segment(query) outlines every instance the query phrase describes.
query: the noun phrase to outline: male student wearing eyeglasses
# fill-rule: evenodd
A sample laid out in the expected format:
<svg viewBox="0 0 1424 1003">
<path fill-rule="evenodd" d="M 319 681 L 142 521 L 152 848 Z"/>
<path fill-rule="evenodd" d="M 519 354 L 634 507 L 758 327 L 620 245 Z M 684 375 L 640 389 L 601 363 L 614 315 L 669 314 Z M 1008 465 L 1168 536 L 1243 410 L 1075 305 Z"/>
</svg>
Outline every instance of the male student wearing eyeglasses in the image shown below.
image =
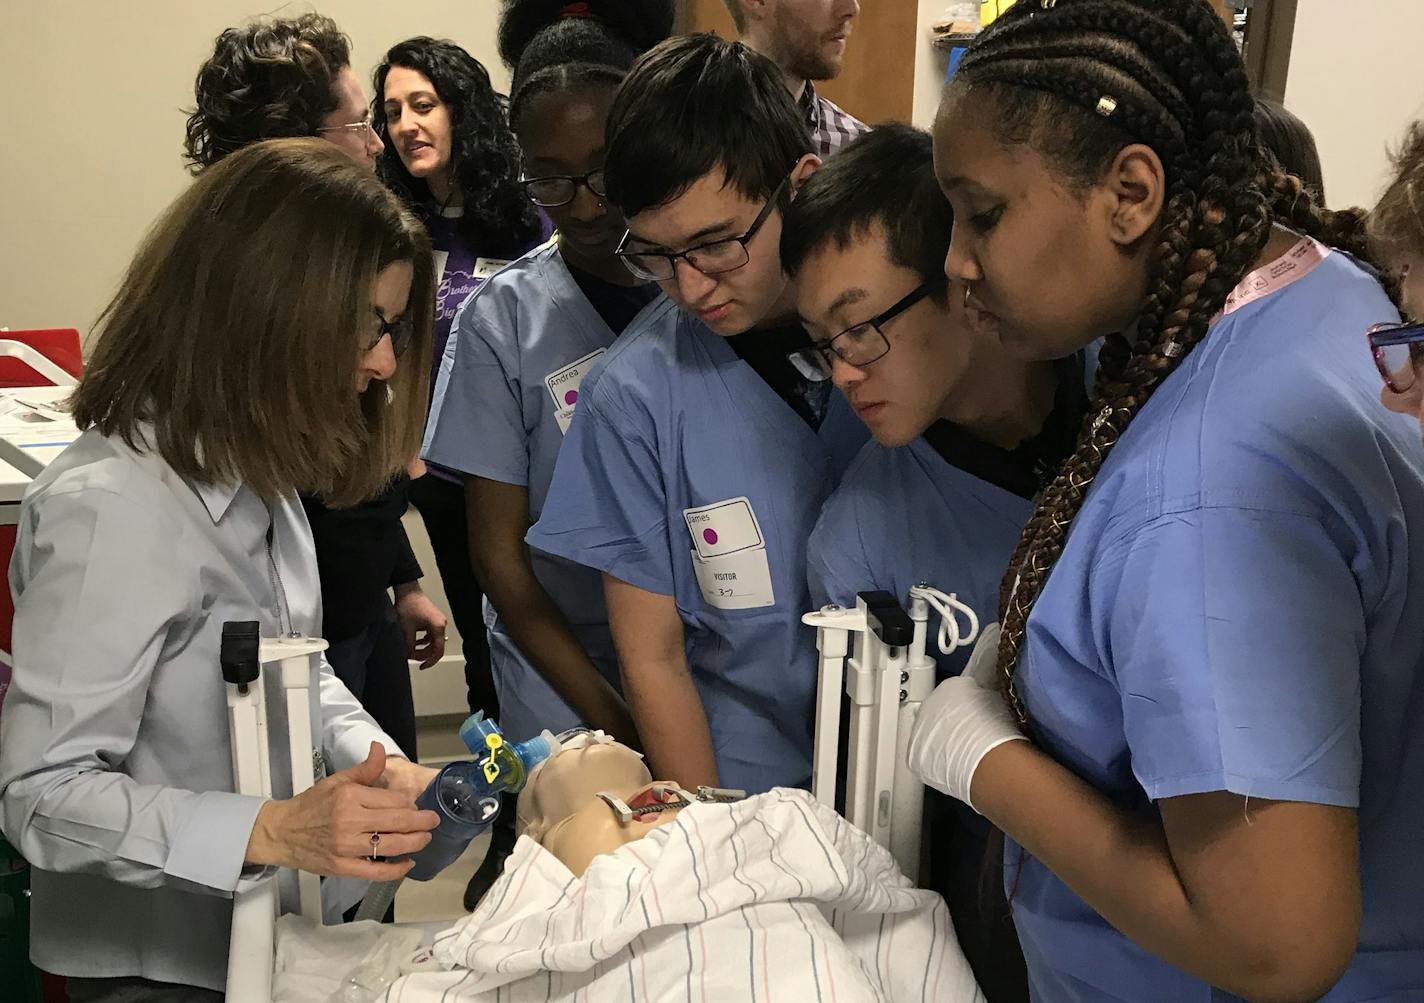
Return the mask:
<svg viewBox="0 0 1424 1003">
<path fill-rule="evenodd" d="M 1081 359 L 1047 362 L 1016 358 L 972 312 L 962 283 L 950 283 L 943 271 L 955 218 L 935 178 L 930 134 L 906 125 L 886 125 L 857 139 L 808 180 L 787 212 L 781 250 L 783 266 L 795 278 L 798 311 L 812 340 L 810 354 L 852 406 L 875 440 L 863 448 L 824 507 L 808 546 L 808 575 L 813 607 L 829 603 L 852 606 L 859 591 L 885 590 L 905 604 L 910 587 L 923 583 L 951 594 L 974 611 L 982 628 L 997 620 L 999 585 L 1039 489 L 1071 450 L 1086 402 Z M 987 998 L 995 1003 L 1028 999 L 1025 970 L 1002 889 L 990 899 L 980 889 L 989 825 L 967 808 L 932 793 L 929 813 L 930 885 L 945 896 L 964 952 Z M 963 669 L 972 644 L 947 653 L 932 649 L 942 679 Z"/>
<path fill-rule="evenodd" d="M 633 273 L 659 283 L 667 296 L 609 350 L 600 368 L 585 379 L 544 510 L 527 538 L 532 547 L 601 571 L 624 691 L 653 774 L 685 785 L 731 786 L 753 792 L 809 784 L 817 663 L 813 632 L 799 623 L 810 602 L 805 579 L 805 547 L 814 521 L 840 472 L 865 438 L 865 430 L 819 371 L 798 367 L 789 356 L 808 342 L 794 314 L 794 291 L 782 271 L 778 247 L 785 208 L 819 164 L 803 120 L 774 65 L 740 44 L 696 34 L 669 40 L 647 54 L 626 80 L 608 119 L 605 176 L 608 197 L 629 222 L 619 254 Z M 687 114 L 688 108 L 738 108 L 736 115 Z"/>
</svg>

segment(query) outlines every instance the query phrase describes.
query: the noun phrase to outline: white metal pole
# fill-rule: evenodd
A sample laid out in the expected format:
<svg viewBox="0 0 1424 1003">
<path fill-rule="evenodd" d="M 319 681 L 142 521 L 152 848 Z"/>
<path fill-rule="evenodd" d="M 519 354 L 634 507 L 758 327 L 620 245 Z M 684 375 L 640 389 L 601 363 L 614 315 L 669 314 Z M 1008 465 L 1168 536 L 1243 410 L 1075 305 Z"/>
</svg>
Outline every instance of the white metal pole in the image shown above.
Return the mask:
<svg viewBox="0 0 1424 1003">
<path fill-rule="evenodd" d="M 278 666 L 286 704 L 289 750 L 293 796 L 303 793 L 314 784 L 315 746 L 313 740 L 311 686 L 319 671 L 318 657 L 327 647 L 325 640 L 308 638 L 265 639 L 262 644 L 262 657 L 264 664 L 274 663 Z M 318 921 L 322 918 L 320 877 L 302 870 L 297 873 L 299 890 L 299 911 L 304 916 Z"/>
<path fill-rule="evenodd" d="M 894 761 L 892 824 L 890 848 L 901 868 L 912 881 L 918 881 L 923 837 L 924 788 L 908 767 L 908 743 L 921 703 L 934 688 L 936 663 L 927 653 L 929 609 L 927 601 L 911 592 L 909 616 L 914 624 L 914 636 L 908 656 L 901 693 L 897 694 L 899 716 Z"/>
<path fill-rule="evenodd" d="M 870 629 L 866 629 L 856 635 L 853 654 L 848 663 L 847 691 L 850 701 L 850 718 L 845 807 L 847 820 L 866 833 L 873 833 L 874 821 L 875 725 L 876 684 L 886 656 L 885 647 Z M 858 600 L 858 609 L 863 616 L 866 611 L 863 601 Z"/>
<path fill-rule="evenodd" d="M 869 831 L 876 840 L 888 849 L 891 845 L 891 828 L 900 714 L 899 692 L 906 665 L 906 648 L 885 645 L 876 638 L 881 651 L 881 668 L 876 678 L 874 714 L 875 746 L 871 779 L 874 793 L 874 826 Z"/>
<path fill-rule="evenodd" d="M 276 875 L 266 875 L 245 888 L 240 887 L 234 897 L 232 924 L 224 999 L 229 1003 L 271 1003 L 275 961 L 275 925 L 278 907 L 277 880 Z"/>
<path fill-rule="evenodd" d="M 243 693 L 234 685 L 227 685 L 227 703 L 229 715 L 229 732 L 235 789 L 238 794 L 267 798 L 271 798 L 271 778 L 265 703 L 263 697 L 262 681 L 260 677 L 246 687 L 247 692 Z"/>
<path fill-rule="evenodd" d="M 225 998 L 232 1003 L 270 1003 L 275 954 L 275 923 L 277 912 L 277 876 L 269 873 L 257 880 L 240 884 L 234 895 Z M 270 799 L 272 788 L 263 682 L 261 674 L 245 685 L 226 684 L 230 744 L 236 793 Z"/>
<path fill-rule="evenodd" d="M 850 647 L 850 633 L 864 629 L 864 619 L 855 611 L 833 606 L 803 616 L 803 623 L 817 627 L 818 679 L 813 754 L 812 793 L 815 798 L 827 807 L 835 808 L 839 777 L 837 767 L 840 732 L 840 711 L 845 673 L 845 659 Z"/>
</svg>

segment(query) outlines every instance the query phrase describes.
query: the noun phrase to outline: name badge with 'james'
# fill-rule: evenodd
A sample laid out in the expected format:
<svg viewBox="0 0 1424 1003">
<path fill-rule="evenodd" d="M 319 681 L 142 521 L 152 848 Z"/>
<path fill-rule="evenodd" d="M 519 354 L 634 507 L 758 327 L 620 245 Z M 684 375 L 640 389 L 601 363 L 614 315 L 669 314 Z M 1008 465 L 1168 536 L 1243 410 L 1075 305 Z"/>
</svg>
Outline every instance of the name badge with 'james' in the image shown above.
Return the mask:
<svg viewBox="0 0 1424 1003">
<path fill-rule="evenodd" d="M 566 434 L 570 425 L 579 396 L 582 382 L 605 350 L 598 349 L 546 377 L 545 382 L 555 407 L 554 416 L 562 434 Z"/>
<path fill-rule="evenodd" d="M 705 506 L 684 510 L 683 514 L 694 546 L 690 554 L 699 587 L 705 601 L 714 608 L 728 610 L 759 608 L 776 605 L 765 539 L 749 499 L 739 497 Z"/>
</svg>

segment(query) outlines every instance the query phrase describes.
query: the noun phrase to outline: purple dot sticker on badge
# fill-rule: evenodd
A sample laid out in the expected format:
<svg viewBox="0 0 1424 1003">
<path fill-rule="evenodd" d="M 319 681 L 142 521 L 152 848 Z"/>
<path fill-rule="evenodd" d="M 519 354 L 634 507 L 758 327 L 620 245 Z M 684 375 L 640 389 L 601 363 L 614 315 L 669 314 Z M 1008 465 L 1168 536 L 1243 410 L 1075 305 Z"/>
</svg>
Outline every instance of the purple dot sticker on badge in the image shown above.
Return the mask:
<svg viewBox="0 0 1424 1003">
<path fill-rule="evenodd" d="M 579 395 L 577 390 L 569 390 L 564 395 L 564 400 L 566 405 L 571 407 L 575 405 L 578 399 Z"/>
<path fill-rule="evenodd" d="M 712 528 L 708 528 L 703 531 L 702 535 L 705 542 L 710 546 L 715 546 L 718 542 L 719 538 L 717 533 Z"/>
</svg>

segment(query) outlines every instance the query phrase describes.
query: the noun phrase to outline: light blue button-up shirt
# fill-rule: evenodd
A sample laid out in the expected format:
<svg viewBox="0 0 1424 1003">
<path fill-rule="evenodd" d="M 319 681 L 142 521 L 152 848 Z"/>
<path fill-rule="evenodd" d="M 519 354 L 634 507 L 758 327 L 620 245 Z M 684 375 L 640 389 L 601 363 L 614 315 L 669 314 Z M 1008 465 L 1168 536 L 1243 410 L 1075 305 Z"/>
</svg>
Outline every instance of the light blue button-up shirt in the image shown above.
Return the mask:
<svg viewBox="0 0 1424 1003">
<path fill-rule="evenodd" d="M 260 620 L 264 637 L 287 631 L 320 635 L 320 591 L 311 534 L 301 505 L 293 495 L 267 505 L 245 486 L 194 486 L 182 478 L 156 453 L 142 453 L 91 429 L 41 474 L 26 493 L 9 577 L 15 600 L 13 679 L 0 725 L 0 773 L 4 832 L 32 865 L 32 959 L 44 970 L 81 977 L 136 976 L 221 990 L 224 986 L 232 899 L 261 799 L 234 794 L 227 713 L 218 656 L 224 621 Z M 321 659 L 318 728 L 326 761 L 338 770 L 364 760 L 372 740 L 400 753 Z M 266 550 L 270 524 L 272 555 L 286 602 L 280 617 Z"/>
</svg>

